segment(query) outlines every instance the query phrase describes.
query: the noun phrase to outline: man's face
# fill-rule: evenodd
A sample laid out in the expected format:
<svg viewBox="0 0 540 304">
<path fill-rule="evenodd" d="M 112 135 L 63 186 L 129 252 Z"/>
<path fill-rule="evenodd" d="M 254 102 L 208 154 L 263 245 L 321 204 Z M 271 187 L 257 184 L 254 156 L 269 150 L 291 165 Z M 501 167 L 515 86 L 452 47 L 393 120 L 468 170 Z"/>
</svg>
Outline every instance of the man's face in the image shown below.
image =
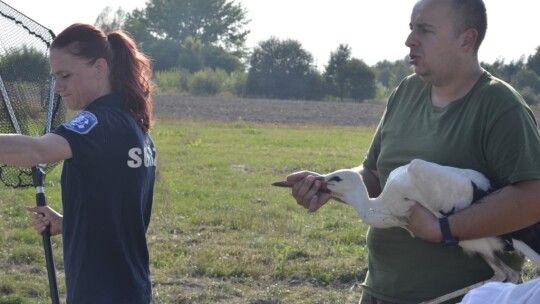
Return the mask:
<svg viewBox="0 0 540 304">
<path fill-rule="evenodd" d="M 428 82 L 435 85 L 444 80 L 447 73 L 451 73 L 456 57 L 459 53 L 459 40 L 455 32 L 453 13 L 449 0 L 421 0 L 415 6 L 411 16 L 410 27 L 411 31 L 405 43 L 410 49 L 410 64 L 414 66 L 416 73 Z"/>
</svg>

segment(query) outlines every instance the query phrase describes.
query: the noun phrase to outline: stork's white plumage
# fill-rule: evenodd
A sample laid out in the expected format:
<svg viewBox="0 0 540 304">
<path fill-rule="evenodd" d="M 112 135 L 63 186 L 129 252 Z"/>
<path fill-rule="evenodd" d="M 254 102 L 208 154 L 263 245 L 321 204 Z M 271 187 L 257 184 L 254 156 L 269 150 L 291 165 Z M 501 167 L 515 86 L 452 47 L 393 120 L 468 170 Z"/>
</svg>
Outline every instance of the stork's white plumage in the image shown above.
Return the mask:
<svg viewBox="0 0 540 304">
<path fill-rule="evenodd" d="M 473 182 L 480 190 L 487 191 L 490 186 L 489 180 L 477 171 L 444 166 L 422 160 L 416 159 L 409 164 L 397 168 L 391 172 L 382 193 L 376 198 L 369 198 L 361 176 L 355 169 L 343 169 L 324 175 L 325 185 L 333 196 L 353 206 L 365 223 L 376 228 L 403 227 L 408 223 L 409 210 L 416 201 L 429 208 L 437 217 L 465 208 L 472 202 L 474 194 Z"/>
<path fill-rule="evenodd" d="M 326 186 L 333 196 L 354 207 L 364 223 L 376 228 L 405 227 L 408 222 L 409 211 L 414 203 L 418 202 L 430 210 L 438 217 L 466 208 L 473 202 L 474 192 L 473 184 L 483 191 L 488 191 L 490 187 L 490 181 L 479 172 L 472 170 L 439 165 L 431 162 L 415 159 L 408 164 L 397 168 L 391 172 L 382 193 L 376 198 L 369 198 L 361 176 L 356 170 L 348 169 L 338 170 L 324 176 Z M 462 241 L 458 244 L 468 253 L 478 252 L 490 256 L 504 248 L 503 242 L 496 238 L 486 238 L 484 239 Z"/>
</svg>

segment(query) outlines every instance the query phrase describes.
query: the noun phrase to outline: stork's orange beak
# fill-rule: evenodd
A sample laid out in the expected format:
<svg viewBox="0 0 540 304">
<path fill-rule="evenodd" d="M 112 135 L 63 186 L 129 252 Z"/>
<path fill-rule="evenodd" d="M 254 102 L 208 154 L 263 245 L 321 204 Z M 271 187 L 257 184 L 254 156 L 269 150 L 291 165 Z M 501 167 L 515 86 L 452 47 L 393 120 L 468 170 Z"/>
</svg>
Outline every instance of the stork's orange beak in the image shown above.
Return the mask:
<svg viewBox="0 0 540 304">
<path fill-rule="evenodd" d="M 322 181 L 321 182 L 321 186 L 319 190 L 319 192 L 324 193 L 331 193 L 331 192 L 327 187 L 327 185 L 324 179 L 324 177 L 320 176 L 322 177 L 317 177 L 314 179 Z M 272 183 L 273 186 L 282 187 L 292 188 L 294 184 L 290 182 L 286 181 L 280 181 Z"/>
</svg>

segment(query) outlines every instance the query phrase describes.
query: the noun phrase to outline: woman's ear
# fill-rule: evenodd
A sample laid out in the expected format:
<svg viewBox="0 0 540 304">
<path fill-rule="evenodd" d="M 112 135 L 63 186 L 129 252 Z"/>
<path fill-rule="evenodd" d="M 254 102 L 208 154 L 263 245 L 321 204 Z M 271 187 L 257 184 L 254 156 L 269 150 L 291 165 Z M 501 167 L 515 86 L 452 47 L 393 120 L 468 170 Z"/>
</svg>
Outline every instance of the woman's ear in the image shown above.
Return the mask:
<svg viewBox="0 0 540 304">
<path fill-rule="evenodd" d="M 95 61 L 94 66 L 96 69 L 96 71 L 98 79 L 100 79 L 104 76 L 108 76 L 108 66 L 107 61 L 103 58 L 99 58 Z"/>
</svg>

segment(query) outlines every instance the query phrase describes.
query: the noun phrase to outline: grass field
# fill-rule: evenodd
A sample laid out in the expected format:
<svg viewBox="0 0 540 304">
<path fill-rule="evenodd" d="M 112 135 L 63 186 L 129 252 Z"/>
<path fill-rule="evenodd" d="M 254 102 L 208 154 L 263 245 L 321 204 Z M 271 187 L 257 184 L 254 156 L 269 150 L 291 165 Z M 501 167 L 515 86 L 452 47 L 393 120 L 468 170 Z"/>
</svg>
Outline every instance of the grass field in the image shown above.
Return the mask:
<svg viewBox="0 0 540 304">
<path fill-rule="evenodd" d="M 294 202 L 288 189 L 274 188 L 270 184 L 285 177 L 290 172 L 305 169 L 322 172 L 358 165 L 369 145 L 374 129 L 368 127 L 298 126 L 251 124 L 241 121 L 230 123 L 159 121 L 152 133 L 158 152 L 158 169 L 152 221 L 148 233 L 154 288 L 155 303 L 239 303 L 262 304 L 293 303 L 357 303 L 360 292 L 359 285 L 366 273 L 365 228 L 351 207 L 333 201 L 316 213 L 308 213 Z M 35 189 L 13 189 L 2 187 L 0 193 L 0 303 L 49 303 L 47 278 L 40 237 L 32 230 L 25 206 L 35 205 Z M 59 167 L 47 176 L 46 189 L 49 204 L 60 210 Z M 66 294 L 63 280 L 61 239 L 56 236 L 53 241 L 61 295 Z"/>
<path fill-rule="evenodd" d="M 156 303 L 356 303 L 359 292 L 358 284 L 365 274 L 365 227 L 361 224 L 352 208 L 336 202 L 316 213 L 308 213 L 294 202 L 288 189 L 275 188 L 269 185 L 296 170 L 307 169 L 323 172 L 357 165 L 362 158 L 373 133 L 373 128 L 253 125 L 241 121 L 226 124 L 216 123 L 159 121 L 152 133 L 158 152 L 158 171 L 152 221 L 148 233 Z M 14 189 L 2 187 L 0 193 L 0 303 L 49 303 L 47 278 L 40 236 L 33 232 L 25 207 L 35 205 L 35 189 Z M 46 192 L 50 205 L 60 210 L 59 177 L 62 168 L 57 168 L 46 177 Z M 62 260 L 61 239 L 54 236 L 53 241 L 61 295 L 65 294 Z"/>
</svg>

